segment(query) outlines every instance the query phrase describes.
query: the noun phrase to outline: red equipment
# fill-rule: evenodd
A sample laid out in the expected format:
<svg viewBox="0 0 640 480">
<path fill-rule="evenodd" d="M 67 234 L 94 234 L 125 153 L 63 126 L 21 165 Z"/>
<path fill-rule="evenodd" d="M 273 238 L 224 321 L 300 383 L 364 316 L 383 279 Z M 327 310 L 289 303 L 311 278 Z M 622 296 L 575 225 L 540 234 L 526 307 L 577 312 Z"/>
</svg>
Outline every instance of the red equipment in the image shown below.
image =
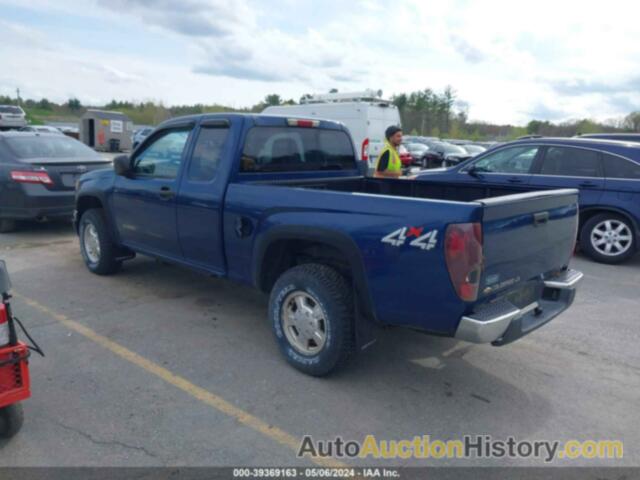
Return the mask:
<svg viewBox="0 0 640 480">
<path fill-rule="evenodd" d="M 12 316 L 9 300 L 11 297 L 8 292 L 11 286 L 4 261 L 0 260 L 0 396 L 0 437 L 9 438 L 16 434 L 21 428 L 23 421 L 23 412 L 20 402 L 31 397 L 28 363 L 30 349 L 42 354 L 40 348 L 35 344 L 18 319 Z M 35 346 L 31 347 L 24 343 L 17 340 L 16 323 L 20 326 L 27 337 Z"/>
</svg>

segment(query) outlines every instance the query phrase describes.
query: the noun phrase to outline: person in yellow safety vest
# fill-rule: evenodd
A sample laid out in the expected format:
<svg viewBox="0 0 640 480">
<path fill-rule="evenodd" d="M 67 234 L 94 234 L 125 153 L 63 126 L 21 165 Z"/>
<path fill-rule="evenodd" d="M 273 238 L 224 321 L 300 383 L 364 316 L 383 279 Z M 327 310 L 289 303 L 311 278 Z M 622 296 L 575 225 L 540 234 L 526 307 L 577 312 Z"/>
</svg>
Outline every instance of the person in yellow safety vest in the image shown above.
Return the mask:
<svg viewBox="0 0 640 480">
<path fill-rule="evenodd" d="M 374 177 L 381 178 L 398 178 L 402 176 L 402 165 L 400 157 L 397 150 L 402 141 L 402 131 L 399 127 L 392 125 L 387 128 L 385 132 L 386 141 L 384 147 L 380 153 L 376 162 Z"/>
</svg>

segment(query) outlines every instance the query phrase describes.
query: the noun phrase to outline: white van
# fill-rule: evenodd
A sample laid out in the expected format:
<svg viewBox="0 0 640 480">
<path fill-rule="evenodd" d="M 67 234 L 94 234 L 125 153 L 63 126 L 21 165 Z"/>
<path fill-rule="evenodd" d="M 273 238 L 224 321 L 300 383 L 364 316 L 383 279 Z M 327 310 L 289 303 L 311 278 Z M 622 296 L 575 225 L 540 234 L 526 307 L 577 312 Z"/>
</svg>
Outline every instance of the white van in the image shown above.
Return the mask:
<svg viewBox="0 0 640 480">
<path fill-rule="evenodd" d="M 348 128 L 355 144 L 359 159 L 368 162 L 369 168 L 374 168 L 375 161 L 384 143 L 384 135 L 386 128 L 392 125 L 400 126 L 400 116 L 397 107 L 389 101 L 381 99 L 377 93 L 369 90 L 363 92 L 316 95 L 306 99 L 299 105 L 269 106 L 262 112 L 266 114 L 289 115 L 299 117 L 313 117 L 341 122 Z"/>
</svg>

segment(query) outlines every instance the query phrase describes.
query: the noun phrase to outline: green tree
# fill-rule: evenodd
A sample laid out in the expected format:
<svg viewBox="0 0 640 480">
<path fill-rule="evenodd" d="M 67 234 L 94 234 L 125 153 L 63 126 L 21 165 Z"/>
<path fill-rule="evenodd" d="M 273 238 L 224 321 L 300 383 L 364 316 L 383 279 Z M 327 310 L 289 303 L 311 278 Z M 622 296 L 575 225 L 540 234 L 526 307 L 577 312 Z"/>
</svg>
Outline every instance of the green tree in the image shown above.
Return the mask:
<svg viewBox="0 0 640 480">
<path fill-rule="evenodd" d="M 73 111 L 77 111 L 81 109 L 82 105 L 79 99 L 75 98 L 70 98 L 67 103 L 69 109 Z"/>
<path fill-rule="evenodd" d="M 282 103 L 282 98 L 277 94 L 270 94 L 265 97 L 265 98 L 263 102 L 266 106 L 274 106 L 281 105 Z"/>
<path fill-rule="evenodd" d="M 623 123 L 624 127 L 635 132 L 640 131 L 640 111 L 635 111 L 626 116 Z"/>
<path fill-rule="evenodd" d="M 43 110 L 52 110 L 52 106 L 51 102 L 47 99 L 45 98 L 43 98 L 37 103 L 37 107 Z"/>
</svg>

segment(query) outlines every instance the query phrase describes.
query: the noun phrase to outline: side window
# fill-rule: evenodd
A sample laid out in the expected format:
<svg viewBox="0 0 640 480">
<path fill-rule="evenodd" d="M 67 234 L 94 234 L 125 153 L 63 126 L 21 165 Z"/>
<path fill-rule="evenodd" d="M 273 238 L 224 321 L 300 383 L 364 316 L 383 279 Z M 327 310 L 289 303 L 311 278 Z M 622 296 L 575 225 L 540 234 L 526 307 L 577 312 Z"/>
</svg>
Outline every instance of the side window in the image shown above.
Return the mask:
<svg viewBox="0 0 640 480">
<path fill-rule="evenodd" d="M 175 129 L 162 132 L 138 155 L 134 158 L 133 171 L 136 176 L 159 178 L 173 179 L 177 177 L 182 159 L 185 146 L 191 129 Z"/>
<path fill-rule="evenodd" d="M 544 175 L 586 177 L 602 177 L 600 166 L 599 152 L 595 151 L 569 147 L 549 147 L 545 154 L 540 174 Z"/>
<path fill-rule="evenodd" d="M 520 146 L 516 147 L 506 148 L 497 151 L 482 158 L 472 164 L 475 169 L 482 172 L 497 173 L 520 174 L 526 174 L 530 172 L 534 160 L 539 149 L 539 146 Z"/>
<path fill-rule="evenodd" d="M 617 156 L 607 154 L 603 154 L 603 160 L 605 175 L 608 178 L 631 179 L 640 179 L 640 164 Z"/>
<path fill-rule="evenodd" d="M 229 128 L 203 127 L 199 132 L 190 162 L 187 174 L 188 181 L 202 181 L 204 182 L 212 180 L 216 175 L 225 143 L 229 132 Z"/>
</svg>

